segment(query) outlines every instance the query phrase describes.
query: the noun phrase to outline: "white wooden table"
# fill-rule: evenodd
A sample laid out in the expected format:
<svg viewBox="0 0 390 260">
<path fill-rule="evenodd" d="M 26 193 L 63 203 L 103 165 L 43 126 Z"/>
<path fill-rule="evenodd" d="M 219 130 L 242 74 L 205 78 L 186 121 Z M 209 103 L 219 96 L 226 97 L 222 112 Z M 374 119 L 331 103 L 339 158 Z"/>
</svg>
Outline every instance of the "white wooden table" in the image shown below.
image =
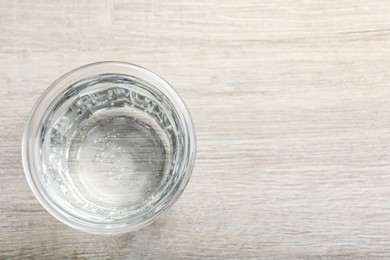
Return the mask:
<svg viewBox="0 0 390 260">
<path fill-rule="evenodd" d="M 298 1 L 179 0 L 93 1 L 42 1 L 1 0 L 0 8 L 0 258 L 129 258 L 162 259 L 195 258 L 332 259 L 390 259 L 390 2 L 382 0 Z M 150 227 L 122 236 L 99 236 L 82 233 L 63 225 L 46 212 L 30 191 L 23 173 L 20 151 L 22 132 L 30 110 L 39 96 L 53 81 L 66 72 L 81 65 L 101 60 L 120 60 L 139 64 L 166 78 L 181 94 L 193 115 L 198 137 L 198 154 L 193 176 L 184 194 L 169 213 Z"/>
</svg>

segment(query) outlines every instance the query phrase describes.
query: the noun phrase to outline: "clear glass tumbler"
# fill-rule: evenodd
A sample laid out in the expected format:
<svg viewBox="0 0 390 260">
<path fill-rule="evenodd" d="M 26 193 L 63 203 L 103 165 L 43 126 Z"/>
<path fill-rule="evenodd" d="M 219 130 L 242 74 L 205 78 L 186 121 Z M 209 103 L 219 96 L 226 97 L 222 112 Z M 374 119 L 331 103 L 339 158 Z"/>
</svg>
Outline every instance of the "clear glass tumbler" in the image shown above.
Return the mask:
<svg viewBox="0 0 390 260">
<path fill-rule="evenodd" d="M 119 62 L 99 62 L 78 68 L 66 74 L 53 83 L 42 95 L 34 106 L 25 129 L 22 146 L 23 165 L 26 177 L 33 192 L 42 205 L 54 216 L 64 223 L 74 228 L 91 233 L 115 234 L 129 232 L 143 227 L 153 222 L 179 198 L 189 181 L 195 161 L 196 145 L 195 129 L 189 112 L 183 101 L 169 83 L 150 71 L 135 65 Z"/>
</svg>

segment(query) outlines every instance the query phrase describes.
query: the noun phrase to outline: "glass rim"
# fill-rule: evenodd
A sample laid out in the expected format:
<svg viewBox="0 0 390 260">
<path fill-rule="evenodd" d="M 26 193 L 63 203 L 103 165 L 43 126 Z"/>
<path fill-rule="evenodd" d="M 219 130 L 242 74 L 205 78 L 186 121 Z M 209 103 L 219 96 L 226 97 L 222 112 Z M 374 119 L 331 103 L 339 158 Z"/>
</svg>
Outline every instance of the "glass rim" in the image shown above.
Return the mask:
<svg viewBox="0 0 390 260">
<path fill-rule="evenodd" d="M 148 225 L 155 221 L 162 213 L 167 211 L 180 197 L 188 183 L 191 176 L 195 161 L 196 153 L 196 137 L 195 128 L 189 110 L 180 96 L 172 86 L 165 80 L 161 77 L 147 69 L 131 63 L 115 61 L 103 61 L 92 63 L 76 68 L 65 74 L 52 83 L 41 95 L 36 102 L 31 111 L 24 130 L 22 142 L 22 161 L 25 175 L 29 185 L 36 198 L 47 211 L 56 218 L 65 224 L 76 229 L 90 233 L 101 234 L 118 234 L 130 232 L 139 229 Z M 134 76 L 146 81 L 150 83 L 165 95 L 174 106 L 176 111 L 182 120 L 184 133 L 184 143 L 188 145 L 187 151 L 183 156 L 183 163 L 184 167 L 179 167 L 184 170 L 180 178 L 166 194 L 158 200 L 152 207 L 142 214 L 132 219 L 131 223 L 127 222 L 109 223 L 101 223 L 88 221 L 75 216 L 53 201 L 45 190 L 39 176 L 42 172 L 38 172 L 37 161 L 39 157 L 36 153 L 35 148 L 41 121 L 45 112 L 47 112 L 53 100 L 74 83 L 79 81 L 87 77 L 97 76 L 103 73 L 116 73 Z"/>
</svg>

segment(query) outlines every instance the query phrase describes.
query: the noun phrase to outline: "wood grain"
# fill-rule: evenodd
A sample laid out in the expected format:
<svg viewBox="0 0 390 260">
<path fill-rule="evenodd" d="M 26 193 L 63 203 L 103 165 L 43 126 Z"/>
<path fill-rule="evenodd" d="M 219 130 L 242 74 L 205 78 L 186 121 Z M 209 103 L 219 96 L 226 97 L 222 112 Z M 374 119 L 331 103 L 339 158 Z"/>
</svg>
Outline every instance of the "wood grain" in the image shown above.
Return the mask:
<svg viewBox="0 0 390 260">
<path fill-rule="evenodd" d="M 176 0 L 126 1 L 121 0 L 93 1 L 43 1 L 1 0 L 0 5 L 0 187 L 0 258 L 140 258 L 173 259 L 180 258 L 339 259 L 390 259 L 390 22 L 390 2 L 381 0 L 299 1 Z M 121 60 L 141 65 L 163 76 L 179 91 L 193 115 L 198 137 L 198 154 L 193 176 L 184 194 L 169 213 L 150 227 L 124 236 L 100 236 L 85 234 L 66 227 L 46 212 L 34 197 L 24 178 L 20 153 L 22 131 L 33 104 L 50 83 L 66 72 L 81 65 L 102 60 Z"/>
</svg>

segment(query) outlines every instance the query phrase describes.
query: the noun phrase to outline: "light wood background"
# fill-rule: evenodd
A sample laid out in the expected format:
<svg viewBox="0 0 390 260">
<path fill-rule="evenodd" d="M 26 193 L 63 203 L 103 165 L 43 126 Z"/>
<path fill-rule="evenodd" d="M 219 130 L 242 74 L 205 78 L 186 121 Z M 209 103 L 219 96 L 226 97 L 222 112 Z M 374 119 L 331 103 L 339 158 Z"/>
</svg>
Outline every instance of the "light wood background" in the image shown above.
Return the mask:
<svg viewBox="0 0 390 260">
<path fill-rule="evenodd" d="M 0 258 L 145 258 L 165 259 L 188 258 L 338 259 L 390 259 L 390 1 L 378 0 L 258 1 L 217 0 L 55 1 L 0 0 Z M 192 179 L 183 195 L 170 212 L 150 227 L 122 236 L 101 236 L 86 234 L 69 228 L 56 220 L 43 209 L 30 190 L 23 174 L 20 151 L 22 132 L 30 110 L 41 93 L 57 78 L 71 69 L 89 63 L 104 60 L 120 60 L 139 64 L 166 78 L 181 94 L 193 115 L 198 137 L 198 155 Z"/>
</svg>

